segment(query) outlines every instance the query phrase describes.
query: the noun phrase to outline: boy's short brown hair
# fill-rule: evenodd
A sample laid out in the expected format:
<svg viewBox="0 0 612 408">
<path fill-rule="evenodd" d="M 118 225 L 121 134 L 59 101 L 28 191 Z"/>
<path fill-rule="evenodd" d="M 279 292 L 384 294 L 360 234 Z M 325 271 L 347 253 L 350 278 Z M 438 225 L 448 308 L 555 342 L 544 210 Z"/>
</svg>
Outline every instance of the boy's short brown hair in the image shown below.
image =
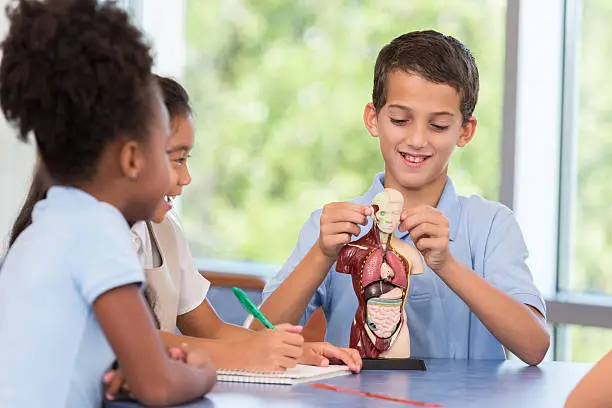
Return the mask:
<svg viewBox="0 0 612 408">
<path fill-rule="evenodd" d="M 378 113 L 386 103 L 387 85 L 387 79 L 389 74 L 396 71 L 415 73 L 434 83 L 447 84 L 455 88 L 459 94 L 461 100 L 460 109 L 464 122 L 472 115 L 477 102 L 479 87 L 479 74 L 474 58 L 466 46 L 454 38 L 432 30 L 416 31 L 404 34 L 394 39 L 380 51 L 375 64 L 373 93 L 371 98 Z"/>
</svg>

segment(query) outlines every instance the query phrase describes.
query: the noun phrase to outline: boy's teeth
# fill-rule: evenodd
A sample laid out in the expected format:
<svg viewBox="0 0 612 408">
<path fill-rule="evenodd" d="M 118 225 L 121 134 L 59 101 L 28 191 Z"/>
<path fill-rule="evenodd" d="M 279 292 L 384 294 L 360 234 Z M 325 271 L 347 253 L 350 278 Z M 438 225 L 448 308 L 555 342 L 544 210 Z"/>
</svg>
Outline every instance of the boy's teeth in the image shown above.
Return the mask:
<svg viewBox="0 0 612 408">
<path fill-rule="evenodd" d="M 419 163 L 425 160 L 425 157 L 423 156 L 413 156 L 405 154 L 403 154 L 403 157 L 408 161 L 414 163 Z"/>
</svg>

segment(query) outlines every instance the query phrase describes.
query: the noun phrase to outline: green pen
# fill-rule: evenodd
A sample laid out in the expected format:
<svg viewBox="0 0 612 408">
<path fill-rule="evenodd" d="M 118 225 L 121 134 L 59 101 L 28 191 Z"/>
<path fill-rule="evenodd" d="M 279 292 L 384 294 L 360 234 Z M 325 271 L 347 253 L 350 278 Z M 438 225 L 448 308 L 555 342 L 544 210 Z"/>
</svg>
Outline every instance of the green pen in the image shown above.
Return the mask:
<svg viewBox="0 0 612 408">
<path fill-rule="evenodd" d="M 271 329 L 275 329 L 275 326 L 266 318 L 249 298 L 241 289 L 237 287 L 232 288 L 234 294 L 238 299 L 242 306 L 251 314 L 263 324 L 266 328 Z"/>
</svg>

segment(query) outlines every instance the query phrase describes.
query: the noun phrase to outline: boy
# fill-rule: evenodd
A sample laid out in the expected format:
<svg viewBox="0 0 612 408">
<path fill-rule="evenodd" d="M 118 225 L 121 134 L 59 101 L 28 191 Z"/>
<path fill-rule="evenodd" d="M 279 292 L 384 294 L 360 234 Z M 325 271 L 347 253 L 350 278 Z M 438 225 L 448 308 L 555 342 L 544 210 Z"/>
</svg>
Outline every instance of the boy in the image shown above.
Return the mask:
<svg viewBox="0 0 612 408">
<path fill-rule="evenodd" d="M 336 345 L 346 347 L 357 302 L 351 284 L 351 275 L 336 273 L 334 263 L 341 248 L 355 237 L 361 237 L 371 226 L 369 205 L 374 196 L 385 188 L 394 188 L 404 195 L 405 206 L 396 235 L 419 249 L 427 266 L 424 275 L 412 276 L 406 308 L 413 356 L 433 358 L 504 359 L 504 346 L 529 365 L 538 365 L 550 346 L 545 320 L 545 305 L 526 264 L 527 250 L 519 227 L 510 210 L 502 205 L 475 196 L 465 197 L 457 195 L 447 172 L 450 158 L 455 146 L 464 147 L 472 140 L 477 122 L 473 115 L 479 88 L 478 70 L 470 51 L 457 40 L 434 31 L 408 32 L 381 49 L 375 65 L 373 99 L 365 108 L 364 122 L 371 135 L 379 140 L 386 171 L 377 175 L 369 191 L 348 203 L 332 203 L 313 213 L 302 229 L 295 250 L 279 272 L 266 286 L 261 310 L 274 322 L 305 323 L 317 307 L 322 307 L 327 319 L 327 340 Z"/>
</svg>

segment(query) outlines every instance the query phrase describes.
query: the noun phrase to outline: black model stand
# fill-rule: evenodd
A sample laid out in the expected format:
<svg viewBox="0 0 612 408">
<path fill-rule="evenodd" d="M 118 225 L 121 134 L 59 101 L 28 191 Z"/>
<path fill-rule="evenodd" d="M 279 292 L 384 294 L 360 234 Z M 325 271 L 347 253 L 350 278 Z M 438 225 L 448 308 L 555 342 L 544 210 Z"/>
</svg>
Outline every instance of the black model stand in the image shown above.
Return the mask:
<svg viewBox="0 0 612 408">
<path fill-rule="evenodd" d="M 373 358 L 363 358 L 362 371 L 371 370 L 418 370 L 423 371 L 427 370 L 424 360 L 408 358 L 378 358 L 380 359 Z"/>
</svg>

